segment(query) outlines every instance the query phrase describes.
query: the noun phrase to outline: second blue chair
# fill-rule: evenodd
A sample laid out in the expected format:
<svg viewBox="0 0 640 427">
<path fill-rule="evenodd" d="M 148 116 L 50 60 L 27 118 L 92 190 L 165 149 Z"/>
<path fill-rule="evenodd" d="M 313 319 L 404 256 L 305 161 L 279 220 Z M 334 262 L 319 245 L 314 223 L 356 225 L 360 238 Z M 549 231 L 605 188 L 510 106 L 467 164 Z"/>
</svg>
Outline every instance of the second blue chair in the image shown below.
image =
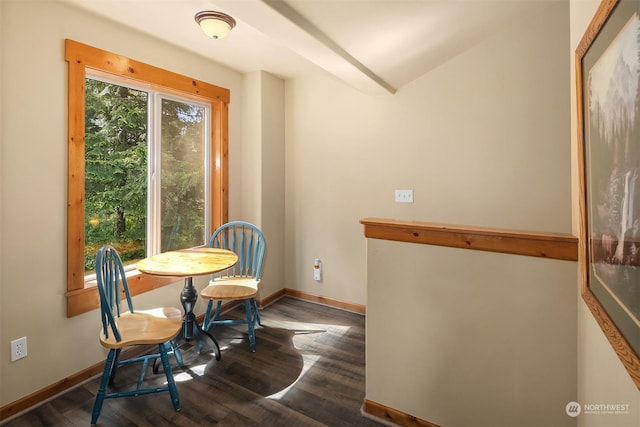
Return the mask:
<svg viewBox="0 0 640 427">
<path fill-rule="evenodd" d="M 209 285 L 201 291 L 201 296 L 209 300 L 205 314 L 203 329 L 208 330 L 212 325 L 229 324 L 247 324 L 251 352 L 255 352 L 255 324 L 261 325 L 259 312 L 256 298 L 261 277 L 266 246 L 263 234 L 259 228 L 251 223 L 240 221 L 233 221 L 223 225 L 214 232 L 209 243 L 209 247 L 228 249 L 238 254 L 238 261 L 236 265 L 222 272 L 211 275 Z M 244 301 L 245 313 L 245 319 L 221 319 L 222 302 L 239 301 Z M 212 314 L 214 300 L 216 303 L 215 310 Z"/>
</svg>

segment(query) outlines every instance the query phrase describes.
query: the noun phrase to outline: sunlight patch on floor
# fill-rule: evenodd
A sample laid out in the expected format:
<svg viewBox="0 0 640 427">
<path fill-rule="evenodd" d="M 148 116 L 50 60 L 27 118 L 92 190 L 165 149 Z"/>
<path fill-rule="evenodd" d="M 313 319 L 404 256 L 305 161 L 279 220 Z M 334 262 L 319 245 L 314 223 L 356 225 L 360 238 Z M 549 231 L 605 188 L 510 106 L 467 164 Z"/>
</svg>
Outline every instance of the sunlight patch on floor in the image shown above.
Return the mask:
<svg viewBox="0 0 640 427">
<path fill-rule="evenodd" d="M 297 335 L 300 335 L 314 333 L 323 333 L 327 332 L 335 335 L 342 336 L 346 334 L 349 331 L 350 327 L 336 324 L 328 324 L 314 323 L 290 321 L 280 321 L 276 322 L 272 322 L 269 326 L 274 327 L 280 327 L 292 331 Z"/>
<path fill-rule="evenodd" d="M 293 345 L 298 351 L 305 347 L 296 342 L 298 337 L 302 339 L 307 335 L 314 334 L 328 334 L 340 337 L 344 335 L 349 331 L 350 327 L 341 325 L 288 321 L 277 321 L 268 326 L 283 328 L 293 332 Z M 277 400 L 282 397 L 312 368 L 322 355 L 308 354 L 301 354 L 303 365 L 300 373 L 296 379 L 290 385 L 276 393 L 266 397 Z M 201 365 L 190 366 L 183 372 L 174 375 L 175 382 L 185 382 L 191 380 L 196 377 L 204 375 L 207 364 L 199 364 Z M 245 342 L 244 338 L 233 339 L 221 348 L 222 353 L 232 345 L 236 345 Z"/>
<path fill-rule="evenodd" d="M 271 399 L 278 400 L 284 396 L 290 389 L 296 385 L 296 384 L 306 373 L 320 358 L 322 356 L 316 355 L 306 355 L 302 355 L 303 362 L 303 366 L 299 375 L 290 385 L 276 393 L 265 397 Z"/>
<path fill-rule="evenodd" d="M 188 381 L 192 379 L 197 376 L 203 376 L 206 368 L 207 364 L 199 364 L 201 365 L 190 366 L 184 371 L 174 376 L 174 382 L 183 382 Z"/>
<path fill-rule="evenodd" d="M 299 350 L 305 346 L 295 342 L 298 338 L 303 339 L 305 335 L 312 334 L 323 334 L 327 333 L 332 335 L 341 336 L 345 335 L 351 327 L 333 324 L 325 324 L 301 322 L 289 321 L 279 321 L 275 326 L 284 328 L 294 332 L 293 343 L 294 347 Z M 306 354 L 302 353 L 301 356 L 303 361 L 303 365 L 300 373 L 296 379 L 290 385 L 276 393 L 266 397 L 270 399 L 278 400 L 287 394 L 289 390 L 297 384 L 305 375 L 320 359 L 323 355 L 315 354 Z"/>
</svg>

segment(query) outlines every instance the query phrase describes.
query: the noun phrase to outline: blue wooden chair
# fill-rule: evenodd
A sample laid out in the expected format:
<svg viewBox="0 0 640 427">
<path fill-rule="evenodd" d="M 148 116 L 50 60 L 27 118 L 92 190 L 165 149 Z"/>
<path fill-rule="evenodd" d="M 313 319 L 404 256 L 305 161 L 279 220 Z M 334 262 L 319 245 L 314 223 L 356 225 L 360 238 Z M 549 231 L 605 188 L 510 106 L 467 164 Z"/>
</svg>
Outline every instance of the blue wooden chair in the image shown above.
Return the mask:
<svg viewBox="0 0 640 427">
<path fill-rule="evenodd" d="M 250 223 L 241 221 L 233 221 L 223 225 L 214 232 L 209 242 L 209 247 L 228 249 L 238 254 L 238 264 L 222 272 L 211 275 L 209 285 L 201 291 L 201 296 L 209 300 L 205 314 L 203 325 L 203 329 L 208 330 L 212 325 L 231 324 L 247 324 L 251 352 L 255 352 L 255 330 L 256 324 L 261 325 L 259 311 L 256 299 L 260 282 L 266 246 L 263 234 L 256 226 Z M 222 302 L 244 301 L 246 319 L 220 319 Z M 215 311 L 212 316 L 213 302 L 217 301 Z"/>
<path fill-rule="evenodd" d="M 177 359 L 181 362 L 179 351 L 170 341 L 175 338 L 182 328 L 182 313 L 180 309 L 172 307 L 163 307 L 155 309 L 134 311 L 130 294 L 121 259 L 115 249 L 110 246 L 104 246 L 98 251 L 96 262 L 97 287 L 99 292 L 101 312 L 102 327 L 100 335 L 100 344 L 109 349 L 97 396 L 93 407 L 91 425 L 96 424 L 105 399 L 127 397 L 169 391 L 175 411 L 180 411 L 179 397 L 172 373 L 168 355 L 174 352 Z M 106 393 L 107 385 L 112 385 L 118 367 L 134 363 L 143 363 L 135 389 L 131 390 Z M 149 361 L 154 362 L 160 357 L 167 381 L 166 385 L 141 388 Z M 126 347 L 135 345 L 158 345 L 158 353 L 120 360 L 121 350 Z M 120 308 L 122 297 L 126 298 L 127 308 Z"/>
</svg>

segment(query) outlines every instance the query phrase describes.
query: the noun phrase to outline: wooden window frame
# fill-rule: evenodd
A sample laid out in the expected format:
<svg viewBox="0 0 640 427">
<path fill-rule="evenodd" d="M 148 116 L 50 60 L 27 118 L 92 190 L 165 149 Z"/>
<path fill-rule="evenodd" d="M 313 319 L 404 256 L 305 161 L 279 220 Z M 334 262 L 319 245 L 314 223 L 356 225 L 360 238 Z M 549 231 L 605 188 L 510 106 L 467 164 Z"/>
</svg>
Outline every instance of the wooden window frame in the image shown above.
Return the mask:
<svg viewBox="0 0 640 427">
<path fill-rule="evenodd" d="M 211 142 L 212 146 L 211 189 L 211 205 L 210 218 L 213 229 L 228 221 L 228 108 L 230 100 L 230 90 L 127 58 L 122 56 L 71 40 L 65 39 L 65 59 L 68 63 L 68 151 L 67 260 L 67 318 L 99 308 L 99 299 L 97 287 L 85 287 L 84 258 L 84 195 L 85 151 L 85 84 L 86 70 L 133 79 L 147 86 L 194 99 L 211 106 Z M 131 294 L 136 295 L 173 283 L 177 280 L 155 277 L 133 271 L 128 278 Z"/>
</svg>

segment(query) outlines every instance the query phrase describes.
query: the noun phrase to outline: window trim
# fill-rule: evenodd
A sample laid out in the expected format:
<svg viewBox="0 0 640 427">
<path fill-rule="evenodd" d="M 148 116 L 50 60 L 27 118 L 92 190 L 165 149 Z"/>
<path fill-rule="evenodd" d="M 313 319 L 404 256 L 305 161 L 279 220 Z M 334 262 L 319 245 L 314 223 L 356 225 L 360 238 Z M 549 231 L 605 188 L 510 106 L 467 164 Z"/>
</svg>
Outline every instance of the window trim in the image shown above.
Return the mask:
<svg viewBox="0 0 640 427">
<path fill-rule="evenodd" d="M 72 40 L 65 39 L 65 59 L 68 63 L 68 155 L 67 220 L 67 318 L 99 308 L 99 299 L 96 287 L 85 287 L 84 262 L 84 168 L 85 83 L 86 70 L 133 79 L 145 85 L 210 105 L 211 111 L 211 182 L 211 223 L 213 229 L 228 221 L 228 109 L 230 98 L 229 90 L 140 62 Z M 127 275 L 132 296 L 136 295 L 176 282 L 175 278 L 162 278 L 146 275 L 134 271 Z"/>
</svg>

